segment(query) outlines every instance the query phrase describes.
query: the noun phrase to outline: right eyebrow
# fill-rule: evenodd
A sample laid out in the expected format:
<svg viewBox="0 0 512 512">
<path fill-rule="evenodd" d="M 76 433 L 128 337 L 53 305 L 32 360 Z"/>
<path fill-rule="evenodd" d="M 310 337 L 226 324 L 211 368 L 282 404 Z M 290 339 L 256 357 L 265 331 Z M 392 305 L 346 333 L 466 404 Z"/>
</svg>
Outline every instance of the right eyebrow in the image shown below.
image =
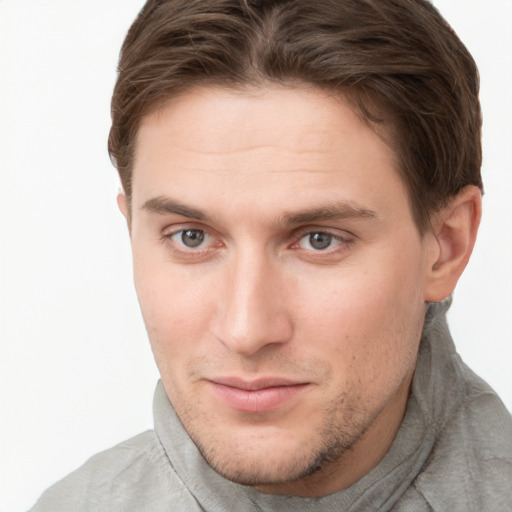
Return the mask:
<svg viewBox="0 0 512 512">
<path fill-rule="evenodd" d="M 159 196 L 148 200 L 144 203 L 141 209 L 149 212 L 163 215 L 168 214 L 176 214 L 185 217 L 199 220 L 203 220 L 207 219 L 207 215 L 203 212 L 195 208 L 190 207 L 170 198 L 162 196 Z"/>
</svg>

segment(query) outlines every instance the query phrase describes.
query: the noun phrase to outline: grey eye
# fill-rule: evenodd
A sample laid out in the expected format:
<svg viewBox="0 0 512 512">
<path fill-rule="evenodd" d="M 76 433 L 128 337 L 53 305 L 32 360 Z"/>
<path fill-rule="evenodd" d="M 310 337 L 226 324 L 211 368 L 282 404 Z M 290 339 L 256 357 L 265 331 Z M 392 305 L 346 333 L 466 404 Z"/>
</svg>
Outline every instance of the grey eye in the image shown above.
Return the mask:
<svg viewBox="0 0 512 512">
<path fill-rule="evenodd" d="M 309 245 L 313 248 L 317 250 L 324 250 L 330 247 L 332 243 L 334 237 L 328 233 L 316 232 L 317 233 L 312 233 L 308 235 Z"/>
<path fill-rule="evenodd" d="M 201 230 L 190 229 L 181 231 L 181 241 L 184 246 L 190 248 L 196 248 L 200 246 L 204 242 L 205 236 L 205 232 Z"/>
</svg>

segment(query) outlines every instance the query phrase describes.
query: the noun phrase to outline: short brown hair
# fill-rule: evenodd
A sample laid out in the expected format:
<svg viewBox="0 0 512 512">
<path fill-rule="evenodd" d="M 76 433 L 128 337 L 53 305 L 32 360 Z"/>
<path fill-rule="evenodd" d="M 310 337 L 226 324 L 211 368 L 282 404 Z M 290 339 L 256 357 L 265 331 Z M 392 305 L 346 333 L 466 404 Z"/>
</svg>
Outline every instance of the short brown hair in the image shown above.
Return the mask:
<svg viewBox="0 0 512 512">
<path fill-rule="evenodd" d="M 127 198 L 131 198 L 131 181 L 138 127 L 142 118 L 161 107 L 167 100 L 198 85 L 218 85 L 231 88 L 263 85 L 270 82 L 285 84 L 304 83 L 336 91 L 344 95 L 364 119 L 376 128 L 383 127 L 397 156 L 399 170 L 408 190 L 413 216 L 421 233 L 428 229 L 431 214 L 468 184 L 481 186 L 481 115 L 478 97 L 479 81 L 477 68 L 470 54 L 451 28 L 434 7 L 425 0 L 149 0 L 131 27 L 123 44 L 112 102 L 112 126 L 109 139 L 109 153 L 118 170 Z"/>
</svg>

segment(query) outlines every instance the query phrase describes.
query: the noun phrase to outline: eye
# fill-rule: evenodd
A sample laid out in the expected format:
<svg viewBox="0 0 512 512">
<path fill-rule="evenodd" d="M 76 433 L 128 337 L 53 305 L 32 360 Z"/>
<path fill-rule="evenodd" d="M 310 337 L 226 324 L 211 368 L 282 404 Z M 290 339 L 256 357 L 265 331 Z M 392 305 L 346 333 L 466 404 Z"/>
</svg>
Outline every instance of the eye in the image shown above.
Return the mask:
<svg viewBox="0 0 512 512">
<path fill-rule="evenodd" d="M 301 249 L 317 251 L 326 251 L 335 247 L 345 241 L 344 239 L 340 237 L 330 233 L 324 232 L 318 231 L 320 232 L 311 232 L 301 237 L 298 243 L 298 245 Z"/>
<path fill-rule="evenodd" d="M 196 229 L 184 229 L 171 234 L 169 237 L 172 241 L 183 248 L 190 249 L 194 249 L 203 248 L 209 241 L 210 236 L 206 232 L 202 230 Z"/>
</svg>

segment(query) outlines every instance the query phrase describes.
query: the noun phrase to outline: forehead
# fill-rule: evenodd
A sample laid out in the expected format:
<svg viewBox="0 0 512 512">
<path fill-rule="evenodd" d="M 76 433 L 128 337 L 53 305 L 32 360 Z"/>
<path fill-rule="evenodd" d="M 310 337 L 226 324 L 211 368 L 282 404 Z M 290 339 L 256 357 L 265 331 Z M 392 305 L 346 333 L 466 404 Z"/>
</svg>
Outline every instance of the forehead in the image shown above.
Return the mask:
<svg viewBox="0 0 512 512">
<path fill-rule="evenodd" d="M 286 208 L 299 206 L 314 207 L 317 201 L 337 201 L 380 202 L 383 191 L 395 189 L 395 194 L 404 195 L 405 191 L 396 169 L 394 152 L 350 107 L 343 97 L 312 88 L 268 87 L 236 91 L 214 88 L 197 89 L 173 99 L 161 109 L 145 118 L 139 129 L 133 178 L 133 205 L 136 209 L 149 199 L 168 194 L 190 201 L 208 202 L 213 197 L 229 200 L 229 204 L 263 205 L 267 203 Z"/>
<path fill-rule="evenodd" d="M 362 144 L 376 138 L 374 131 L 369 129 L 367 123 L 361 121 L 343 96 L 338 93 L 332 93 L 310 86 L 303 85 L 295 87 L 273 86 L 235 90 L 211 87 L 198 87 L 185 94 L 173 98 L 162 107 L 143 119 L 139 128 L 138 147 L 148 144 L 148 137 L 156 141 L 164 137 L 172 144 L 171 136 L 185 150 L 191 150 L 197 154 L 232 153 L 240 150 L 280 144 L 283 150 L 288 148 L 295 152 L 299 151 L 305 154 L 309 152 L 327 151 L 337 144 L 340 138 Z M 373 149 L 376 144 L 367 144 L 367 149 Z M 389 156 L 393 153 L 387 147 Z"/>
</svg>

